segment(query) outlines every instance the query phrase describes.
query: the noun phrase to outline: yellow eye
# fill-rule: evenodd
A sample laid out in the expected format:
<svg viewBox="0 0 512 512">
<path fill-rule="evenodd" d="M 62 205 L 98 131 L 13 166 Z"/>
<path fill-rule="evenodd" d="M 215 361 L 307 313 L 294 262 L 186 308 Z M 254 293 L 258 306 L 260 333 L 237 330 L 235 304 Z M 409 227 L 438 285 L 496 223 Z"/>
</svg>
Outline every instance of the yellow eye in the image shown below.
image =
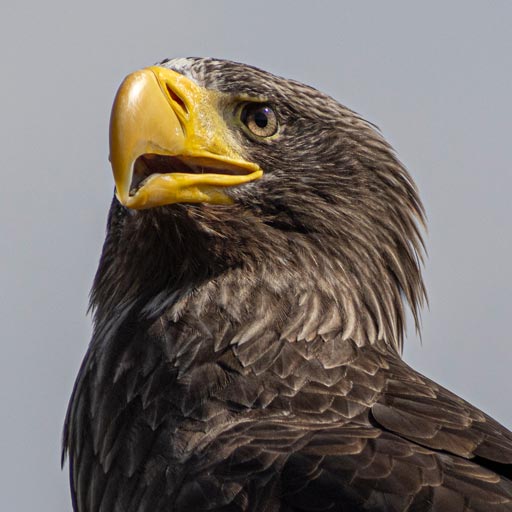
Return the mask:
<svg viewBox="0 0 512 512">
<path fill-rule="evenodd" d="M 241 110 L 240 118 L 243 124 L 249 129 L 251 133 L 259 137 L 269 137 L 275 134 L 278 129 L 278 123 L 276 115 L 272 108 L 268 104 L 258 103 L 247 103 Z"/>
</svg>

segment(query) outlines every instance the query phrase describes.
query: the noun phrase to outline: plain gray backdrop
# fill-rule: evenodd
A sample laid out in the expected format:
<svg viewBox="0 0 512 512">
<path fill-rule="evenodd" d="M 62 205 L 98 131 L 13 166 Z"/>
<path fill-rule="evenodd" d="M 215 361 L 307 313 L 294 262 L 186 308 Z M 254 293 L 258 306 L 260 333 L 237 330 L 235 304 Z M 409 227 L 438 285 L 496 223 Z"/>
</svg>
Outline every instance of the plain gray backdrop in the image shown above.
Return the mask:
<svg viewBox="0 0 512 512">
<path fill-rule="evenodd" d="M 263 1 L 63 1 L 3 2 L 0 8 L 1 77 L 0 158 L 2 177 L 0 209 L 1 240 L 0 267 L 2 341 L 0 357 L 0 509 L 4 511 L 70 511 L 67 470 L 60 472 L 60 437 L 68 398 L 90 336 L 91 323 L 86 314 L 88 294 L 100 252 L 113 183 L 108 162 L 108 121 L 115 90 L 127 73 L 167 57 L 199 55 L 221 57 L 249 63 L 287 77 L 298 79 L 325 91 L 381 127 L 416 180 L 427 210 L 429 226 L 425 275 L 431 306 L 423 312 L 423 342 L 410 330 L 404 357 L 416 368 L 477 405 L 508 426 L 512 426 L 510 396 L 512 281 L 511 261 L 512 123 L 512 2 L 508 1 L 339 1 L 335 2 Z"/>
</svg>

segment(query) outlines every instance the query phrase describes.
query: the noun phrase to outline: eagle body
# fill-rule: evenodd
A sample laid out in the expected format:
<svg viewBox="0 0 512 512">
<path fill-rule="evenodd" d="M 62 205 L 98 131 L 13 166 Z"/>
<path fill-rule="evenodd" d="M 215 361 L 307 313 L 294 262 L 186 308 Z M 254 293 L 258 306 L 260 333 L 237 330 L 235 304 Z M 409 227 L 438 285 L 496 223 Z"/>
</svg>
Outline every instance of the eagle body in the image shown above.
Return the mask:
<svg viewBox="0 0 512 512">
<path fill-rule="evenodd" d="M 175 59 L 134 78 L 169 86 L 150 89 L 167 91 L 187 142 L 181 148 L 174 138 L 167 151 L 136 153 L 130 176 L 116 168 L 117 101 L 112 115 L 111 152 L 118 193 L 109 212 L 106 238 L 91 297 L 96 319 L 93 337 L 73 389 L 64 432 L 64 453 L 68 455 L 74 511 L 84 512 L 245 511 L 261 512 L 364 511 L 512 511 L 512 434 L 487 415 L 409 367 L 400 357 L 406 303 L 416 316 L 425 296 L 420 270 L 423 211 L 413 182 L 379 132 L 356 114 L 317 90 L 245 65 L 212 59 Z M 165 158 L 187 180 L 201 181 L 201 191 L 177 200 L 177 192 L 152 188 L 153 165 L 163 166 Z M 226 175 L 230 183 L 254 175 L 244 184 L 212 189 Z M 138 190 L 127 192 L 137 171 L 144 179 Z M 193 115 L 207 100 L 211 115 Z M 139 199 L 146 186 L 151 207 Z"/>
</svg>

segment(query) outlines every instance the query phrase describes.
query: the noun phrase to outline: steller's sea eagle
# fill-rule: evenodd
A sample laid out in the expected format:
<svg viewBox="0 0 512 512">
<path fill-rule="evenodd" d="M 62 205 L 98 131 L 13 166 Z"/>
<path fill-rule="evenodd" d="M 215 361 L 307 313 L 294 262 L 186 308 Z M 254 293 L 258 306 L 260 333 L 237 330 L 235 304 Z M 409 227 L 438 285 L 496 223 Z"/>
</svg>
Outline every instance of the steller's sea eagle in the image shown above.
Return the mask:
<svg viewBox="0 0 512 512">
<path fill-rule="evenodd" d="M 64 433 L 64 456 L 68 454 L 73 505 L 76 512 L 241 512 L 386 511 L 487 512 L 512 511 L 512 433 L 484 413 L 410 368 L 401 358 L 405 308 L 409 306 L 415 319 L 426 295 L 421 275 L 423 209 L 411 178 L 379 132 L 357 114 L 311 87 L 241 64 L 221 60 L 192 58 L 169 60 L 129 75 L 120 87 L 113 106 L 110 133 L 110 157 L 117 190 L 108 217 L 107 235 L 92 292 L 95 331 L 72 392 Z"/>
</svg>

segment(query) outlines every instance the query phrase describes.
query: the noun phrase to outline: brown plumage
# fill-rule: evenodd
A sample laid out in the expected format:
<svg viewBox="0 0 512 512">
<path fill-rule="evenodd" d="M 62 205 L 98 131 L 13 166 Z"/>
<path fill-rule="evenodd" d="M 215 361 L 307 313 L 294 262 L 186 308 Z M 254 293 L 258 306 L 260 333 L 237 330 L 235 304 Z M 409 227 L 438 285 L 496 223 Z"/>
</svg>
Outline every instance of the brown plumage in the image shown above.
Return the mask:
<svg viewBox="0 0 512 512">
<path fill-rule="evenodd" d="M 412 180 L 378 131 L 352 111 L 314 89 L 241 64 L 209 59 L 181 59 L 160 64 L 186 76 L 207 89 L 224 92 L 223 115 L 229 135 L 243 150 L 244 156 L 265 171 L 261 179 L 227 190 L 234 204 L 173 204 L 142 210 L 128 209 L 114 198 L 108 220 L 107 235 L 92 294 L 95 317 L 94 335 L 76 381 L 69 408 L 64 435 L 64 453 L 68 453 L 74 509 L 81 512 L 104 511 L 444 511 L 457 512 L 512 511 L 512 433 L 474 407 L 411 369 L 400 359 L 406 302 L 416 318 L 425 296 L 421 268 L 423 210 Z M 239 102 L 264 101 L 274 109 L 280 126 L 277 137 L 252 137 L 232 113 Z"/>
</svg>

